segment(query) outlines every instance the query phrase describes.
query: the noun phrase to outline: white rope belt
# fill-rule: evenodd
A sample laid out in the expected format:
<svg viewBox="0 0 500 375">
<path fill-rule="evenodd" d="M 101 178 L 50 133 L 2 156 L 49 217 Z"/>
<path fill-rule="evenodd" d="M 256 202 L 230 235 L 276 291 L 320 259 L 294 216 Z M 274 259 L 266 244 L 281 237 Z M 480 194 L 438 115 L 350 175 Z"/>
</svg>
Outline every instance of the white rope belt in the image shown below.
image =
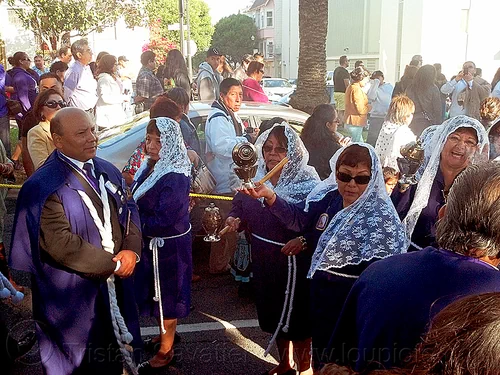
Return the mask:
<svg viewBox="0 0 500 375">
<path fill-rule="evenodd" d="M 153 252 L 153 261 L 154 283 L 155 294 L 153 300 L 159 303 L 160 322 L 162 334 L 167 334 L 164 326 L 163 311 L 161 292 L 160 279 L 159 275 L 158 254 L 158 248 L 164 246 L 164 241 L 166 240 L 178 238 L 182 237 L 188 234 L 191 230 L 191 225 L 190 223 L 188 230 L 184 233 L 172 236 L 164 237 L 152 237 L 148 248 Z"/>
<path fill-rule="evenodd" d="M 291 256 L 288 256 L 288 266 L 287 285 L 285 293 L 285 299 L 279 323 L 272 337 L 264 354 L 264 356 L 267 356 L 272 348 L 272 346 L 276 340 L 277 336 L 281 330 L 286 333 L 288 332 L 293 306 L 294 296 L 296 284 L 297 268 L 296 260 L 296 256 L 295 255 Z M 270 240 L 257 235 L 252 232 L 252 236 L 262 241 L 272 244 L 280 246 L 285 246 L 286 244 Z M 283 323 L 287 309 L 288 311 L 285 324 L 283 327 Z"/>
<path fill-rule="evenodd" d="M 412 241 L 411 240 L 410 245 L 414 247 L 418 250 L 422 250 L 423 248 L 416 244 Z"/>
</svg>

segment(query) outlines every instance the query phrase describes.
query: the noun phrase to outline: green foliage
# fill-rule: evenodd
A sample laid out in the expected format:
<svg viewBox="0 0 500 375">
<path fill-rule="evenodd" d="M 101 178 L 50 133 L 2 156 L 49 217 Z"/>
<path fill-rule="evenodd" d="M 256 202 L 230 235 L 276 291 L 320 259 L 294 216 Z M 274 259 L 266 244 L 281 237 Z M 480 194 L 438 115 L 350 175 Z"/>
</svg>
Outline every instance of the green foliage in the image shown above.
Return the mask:
<svg viewBox="0 0 500 375">
<path fill-rule="evenodd" d="M 199 50 L 192 58 L 192 64 L 193 68 L 195 71 L 198 70 L 199 65 L 206 60 L 206 51 Z"/>
<path fill-rule="evenodd" d="M 179 23 L 179 0 L 146 0 L 145 9 L 150 23 L 160 20 L 160 24 L 161 36 L 177 45 L 180 45 L 180 35 L 179 31 L 168 31 L 168 25 Z M 208 5 L 202 0 L 189 0 L 188 4 L 191 30 L 190 31 L 191 39 L 196 42 L 198 50 L 207 50 L 209 46 L 213 31 Z"/>
<path fill-rule="evenodd" d="M 78 36 L 85 36 L 94 31 L 102 31 L 105 27 L 114 25 L 117 19 L 123 16 L 130 28 L 140 24 L 143 20 L 140 0 L 23 0 L 8 0 L 9 6 L 14 6 L 15 11 L 26 29 L 33 31 L 35 35 L 42 39 L 51 52 L 61 47 L 65 34 L 76 31 Z M 19 3 L 23 7 L 18 7 Z"/>
<path fill-rule="evenodd" d="M 257 35 L 257 28 L 252 18 L 242 14 L 236 14 L 221 19 L 215 26 L 215 30 L 212 39 L 212 45 L 218 48 L 226 57 L 228 59 L 234 63 L 239 62 L 244 54 L 252 54 L 255 47 L 256 49 L 258 44 Z M 251 39 L 253 35 L 254 40 Z"/>
</svg>

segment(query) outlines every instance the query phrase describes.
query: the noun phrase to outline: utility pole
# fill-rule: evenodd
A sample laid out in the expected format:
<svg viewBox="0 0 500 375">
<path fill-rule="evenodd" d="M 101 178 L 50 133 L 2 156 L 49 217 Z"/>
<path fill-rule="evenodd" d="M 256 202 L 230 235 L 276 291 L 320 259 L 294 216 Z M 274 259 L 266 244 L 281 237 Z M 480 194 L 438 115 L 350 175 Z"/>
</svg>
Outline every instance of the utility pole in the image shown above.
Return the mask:
<svg viewBox="0 0 500 375">
<path fill-rule="evenodd" d="M 180 50 L 183 55 L 185 54 L 184 47 L 184 0 L 179 0 L 179 17 L 180 21 L 179 22 L 180 42 Z"/>
<path fill-rule="evenodd" d="M 185 2 L 185 13 L 187 32 L 187 49 L 186 54 L 187 52 L 187 58 L 188 74 L 190 82 L 192 81 L 192 65 L 191 44 L 190 26 L 189 11 L 189 3 L 188 5 L 189 0 L 184 0 Z"/>
</svg>

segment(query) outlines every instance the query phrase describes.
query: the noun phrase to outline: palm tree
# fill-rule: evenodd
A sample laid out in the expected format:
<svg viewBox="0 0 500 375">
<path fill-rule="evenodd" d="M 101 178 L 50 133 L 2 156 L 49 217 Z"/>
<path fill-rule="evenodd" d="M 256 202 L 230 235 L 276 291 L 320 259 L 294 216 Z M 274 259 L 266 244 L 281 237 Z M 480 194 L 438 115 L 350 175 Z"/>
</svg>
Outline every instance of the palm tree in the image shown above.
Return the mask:
<svg viewBox="0 0 500 375">
<path fill-rule="evenodd" d="M 320 104 L 328 102 L 328 96 L 326 92 L 326 84 L 325 80 L 326 72 L 326 42 L 328 23 L 328 0 L 299 0 L 299 33 L 300 39 L 298 69 L 298 82 L 296 94 L 291 98 L 290 103 L 293 107 L 304 111 L 308 113 L 312 113 L 314 107 Z"/>
</svg>

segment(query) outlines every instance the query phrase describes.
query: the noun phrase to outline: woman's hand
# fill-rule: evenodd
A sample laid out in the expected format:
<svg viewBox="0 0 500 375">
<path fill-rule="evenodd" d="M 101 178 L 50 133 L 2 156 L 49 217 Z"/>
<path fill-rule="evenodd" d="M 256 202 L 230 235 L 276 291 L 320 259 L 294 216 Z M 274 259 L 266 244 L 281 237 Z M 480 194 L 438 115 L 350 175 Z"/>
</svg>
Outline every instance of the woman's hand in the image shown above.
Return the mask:
<svg viewBox="0 0 500 375">
<path fill-rule="evenodd" d="M 350 144 L 351 142 L 351 138 L 346 136 L 347 137 L 343 137 L 339 140 L 339 144 L 343 147 L 344 147 Z"/>
<path fill-rule="evenodd" d="M 285 246 L 282 248 L 281 252 L 287 256 L 291 256 L 296 255 L 302 251 L 304 247 L 303 242 L 300 238 L 301 237 L 297 237 L 287 242 Z"/>
<path fill-rule="evenodd" d="M 275 192 L 265 184 L 260 185 L 259 183 L 256 183 L 256 186 L 253 188 L 247 188 L 243 187 L 239 189 L 238 190 L 238 191 L 251 197 L 255 199 L 262 198 L 266 199 L 270 205 L 270 201 L 274 199 L 275 195 Z"/>
<path fill-rule="evenodd" d="M 237 232 L 239 228 L 241 221 L 239 218 L 236 218 L 229 216 L 226 220 L 225 224 L 228 228 L 227 232 Z"/>
</svg>

